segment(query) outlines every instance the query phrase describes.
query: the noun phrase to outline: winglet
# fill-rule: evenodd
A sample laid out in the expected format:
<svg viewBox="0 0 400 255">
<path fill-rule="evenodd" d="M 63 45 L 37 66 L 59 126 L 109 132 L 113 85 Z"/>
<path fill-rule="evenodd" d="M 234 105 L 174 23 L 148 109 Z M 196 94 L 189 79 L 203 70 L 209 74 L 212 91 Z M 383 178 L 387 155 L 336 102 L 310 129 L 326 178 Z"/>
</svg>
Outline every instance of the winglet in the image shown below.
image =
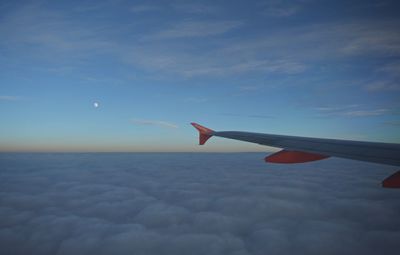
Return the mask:
<svg viewBox="0 0 400 255">
<path fill-rule="evenodd" d="M 214 131 L 210 129 L 200 125 L 196 123 L 191 123 L 191 125 L 195 127 L 199 132 L 199 145 L 201 145 L 205 144 L 208 139 L 213 136 Z"/>
<path fill-rule="evenodd" d="M 382 182 L 382 186 L 385 188 L 400 188 L 400 171 L 399 171 L 388 177 Z"/>
</svg>

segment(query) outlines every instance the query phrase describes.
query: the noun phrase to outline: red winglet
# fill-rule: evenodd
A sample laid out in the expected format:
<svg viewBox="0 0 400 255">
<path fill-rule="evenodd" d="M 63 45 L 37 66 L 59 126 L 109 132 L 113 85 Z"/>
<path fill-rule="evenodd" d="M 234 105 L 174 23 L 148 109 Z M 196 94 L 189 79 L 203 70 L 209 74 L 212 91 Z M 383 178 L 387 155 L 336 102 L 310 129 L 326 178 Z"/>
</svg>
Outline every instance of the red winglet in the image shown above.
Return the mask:
<svg viewBox="0 0 400 255">
<path fill-rule="evenodd" d="M 382 182 L 382 186 L 385 188 L 400 188 L 400 171 L 399 171 L 388 177 Z"/>
<path fill-rule="evenodd" d="M 201 145 L 205 144 L 206 141 L 211 137 L 212 137 L 214 131 L 210 129 L 200 125 L 196 123 L 191 123 L 199 132 L 199 144 Z"/>
<path fill-rule="evenodd" d="M 329 156 L 318 154 L 299 151 L 289 151 L 283 150 L 268 156 L 265 159 L 266 162 L 277 163 L 301 163 L 319 160 L 324 159 L 329 157 Z"/>
</svg>

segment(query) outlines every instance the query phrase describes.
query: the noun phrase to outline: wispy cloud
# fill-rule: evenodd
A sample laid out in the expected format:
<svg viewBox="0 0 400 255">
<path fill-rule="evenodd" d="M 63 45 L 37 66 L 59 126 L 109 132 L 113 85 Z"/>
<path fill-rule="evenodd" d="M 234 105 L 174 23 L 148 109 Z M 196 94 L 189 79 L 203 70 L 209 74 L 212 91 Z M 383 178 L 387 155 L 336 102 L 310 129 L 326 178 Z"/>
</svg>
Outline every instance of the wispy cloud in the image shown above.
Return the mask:
<svg viewBox="0 0 400 255">
<path fill-rule="evenodd" d="M 314 108 L 318 111 L 320 116 L 337 116 L 356 117 L 361 117 L 376 116 L 385 115 L 391 112 L 390 111 L 389 109 L 362 109 L 361 110 L 360 105 L 353 104 L 355 105 L 350 105 L 338 107 L 320 107 Z"/>
<path fill-rule="evenodd" d="M 395 126 L 396 127 L 400 126 L 400 120 L 396 121 L 387 121 L 383 123 L 383 124 L 391 126 Z"/>
<path fill-rule="evenodd" d="M 398 25 L 395 23 L 389 23 L 382 22 L 378 23 L 356 23 L 348 25 L 343 25 L 344 32 L 343 36 L 345 36 L 347 40 L 342 42 L 343 44 L 340 49 L 342 53 L 353 55 L 376 54 L 387 55 L 391 56 L 400 54 L 400 33 L 395 32 Z"/>
<path fill-rule="evenodd" d="M 384 115 L 390 112 L 389 111 L 388 109 L 377 109 L 373 110 L 360 110 L 350 111 L 339 113 L 344 116 L 355 117 L 375 116 Z"/>
<path fill-rule="evenodd" d="M 242 85 L 244 86 L 240 86 L 237 88 L 241 91 L 256 91 L 261 89 L 262 87 L 263 86 L 251 85 Z"/>
<path fill-rule="evenodd" d="M 103 52 L 110 48 L 111 44 L 104 32 L 107 28 L 101 25 L 85 24 L 81 22 L 65 18 L 65 13 L 58 10 L 45 8 L 40 2 L 25 5 L 8 14 L 4 17 L 0 26 L 0 32 L 4 38 L 1 43 L 7 45 L 11 48 L 22 49 L 27 52 L 36 59 L 43 59 L 55 61 L 63 61 L 73 58 L 75 65 L 82 56 L 91 56 L 96 51 L 102 50 Z"/>
<path fill-rule="evenodd" d="M 17 96 L 1 95 L 0 96 L 0 101 L 18 101 L 22 99 L 21 97 Z"/>
<path fill-rule="evenodd" d="M 355 104 L 350 104 L 352 105 L 336 106 L 328 106 L 316 107 L 315 109 L 319 111 L 326 112 L 336 112 L 347 111 L 347 110 L 356 108 L 360 106 L 361 105 Z"/>
<path fill-rule="evenodd" d="M 381 91 L 400 91 L 400 83 L 393 81 L 381 81 L 379 82 L 375 82 L 371 83 L 366 86 L 365 85 L 366 90 L 374 92 Z"/>
<path fill-rule="evenodd" d="M 189 97 L 184 99 L 185 102 L 196 103 L 203 103 L 208 101 L 208 99 L 207 98 L 193 97 Z"/>
<path fill-rule="evenodd" d="M 294 74 L 303 72 L 307 68 L 304 64 L 290 60 L 281 59 L 279 60 L 259 60 L 255 59 L 240 63 L 225 63 L 223 62 L 219 63 L 217 62 L 210 66 L 193 66 L 191 67 L 185 66 L 181 72 L 185 77 L 190 77 L 202 75 L 221 76 L 231 74 L 237 74 L 251 72 L 277 73 L 286 74 Z"/>
<path fill-rule="evenodd" d="M 158 120 L 153 120 L 137 119 L 133 119 L 130 121 L 134 124 L 139 125 L 146 125 L 157 126 L 167 128 L 173 128 L 175 129 L 179 127 L 175 124 L 170 122 Z"/>
<path fill-rule="evenodd" d="M 224 116 L 239 117 L 251 118 L 268 119 L 275 118 L 275 117 L 271 115 L 267 115 L 251 114 L 242 114 L 226 113 L 221 113 L 223 114 L 219 114 Z"/>
<path fill-rule="evenodd" d="M 298 0 L 284 1 L 286 0 L 272 0 L 268 1 L 263 1 L 262 6 L 262 13 L 267 16 L 277 18 L 282 17 L 287 17 L 292 16 L 301 11 L 310 1 Z"/>
<path fill-rule="evenodd" d="M 151 39 L 171 39 L 180 38 L 197 37 L 201 37 L 217 35 L 225 33 L 242 25 L 243 23 L 239 21 L 187 21 L 180 23 L 176 24 L 171 27 L 161 31 L 153 35 L 144 38 Z"/>
<path fill-rule="evenodd" d="M 385 65 L 378 69 L 378 71 L 383 72 L 389 74 L 394 77 L 399 77 L 400 75 L 400 62 L 393 62 Z"/>
<path fill-rule="evenodd" d="M 165 24 L 161 23 L 146 30 L 130 30 L 141 26 L 130 24 L 121 27 L 114 23 L 86 23 L 79 19 L 66 19 L 69 14 L 59 10 L 50 9 L 38 4 L 31 4 L 23 7 L 5 16 L 0 25 L 0 32 L 5 39 L 0 43 L 18 49 L 22 48 L 37 59 L 46 58 L 52 61 L 65 61 L 71 59 L 74 64 L 84 61 L 97 54 L 108 54 L 117 60 L 143 70 L 161 75 L 167 74 L 176 77 L 190 78 L 202 76 L 222 76 L 253 73 L 266 74 L 274 73 L 285 74 L 298 74 L 322 61 L 379 53 L 383 56 L 398 56 L 400 52 L 400 35 L 397 31 L 397 24 L 383 21 L 354 21 L 346 23 L 327 23 L 315 25 L 301 24 L 283 30 L 268 27 L 268 34 L 264 31 L 244 35 L 235 32 L 241 29 L 248 31 L 252 24 L 247 20 L 232 20 L 220 14 L 220 21 L 206 16 L 196 17 L 174 23 L 170 21 Z M 279 16 L 290 16 L 302 9 L 303 1 L 296 1 L 292 4 L 286 1 L 270 1 L 262 7 Z M 166 6 L 178 12 L 193 13 L 202 13 L 221 12 L 219 8 L 207 5 L 179 3 Z M 144 5 L 131 6 L 131 12 L 146 12 L 163 9 L 155 5 Z M 393 73 L 398 73 L 399 65 L 383 67 Z M 119 39 L 127 34 L 131 35 L 123 40 Z M 186 39 L 192 39 L 191 44 L 186 43 Z M 87 8 L 101 8 L 96 5 Z M 142 22 L 138 18 L 135 22 Z M 389 90 L 394 90 L 391 85 Z"/>
<path fill-rule="evenodd" d="M 265 9 L 265 14 L 272 17 L 288 17 L 293 15 L 297 13 L 300 9 L 298 6 L 276 6 L 274 7 L 269 7 L 266 11 Z"/>
<path fill-rule="evenodd" d="M 132 12 L 137 13 L 143 12 L 156 11 L 160 9 L 157 5 L 135 5 L 130 8 L 131 13 Z"/>
<path fill-rule="evenodd" d="M 180 2 L 182 3 L 177 3 L 172 5 L 173 8 L 179 12 L 194 14 L 213 14 L 218 12 L 219 10 L 220 9 L 216 6 L 214 6 L 209 4 L 191 3 L 184 3 Z"/>
</svg>

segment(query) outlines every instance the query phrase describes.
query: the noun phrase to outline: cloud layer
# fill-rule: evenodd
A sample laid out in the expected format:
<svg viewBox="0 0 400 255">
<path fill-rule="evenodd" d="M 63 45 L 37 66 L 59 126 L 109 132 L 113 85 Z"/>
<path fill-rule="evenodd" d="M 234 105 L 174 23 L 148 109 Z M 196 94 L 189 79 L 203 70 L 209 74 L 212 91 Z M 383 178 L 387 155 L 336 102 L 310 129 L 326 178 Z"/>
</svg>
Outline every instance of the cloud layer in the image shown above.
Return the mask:
<svg viewBox="0 0 400 255">
<path fill-rule="evenodd" d="M 384 177 L 393 172 L 395 168 L 346 160 L 334 159 L 308 164 L 287 166 L 263 164 L 263 154 L 154 154 L 0 154 L 0 252 L 4 254 L 226 254 L 396 254 L 399 248 L 400 228 L 400 193 L 396 190 L 381 189 L 379 183 Z"/>
</svg>

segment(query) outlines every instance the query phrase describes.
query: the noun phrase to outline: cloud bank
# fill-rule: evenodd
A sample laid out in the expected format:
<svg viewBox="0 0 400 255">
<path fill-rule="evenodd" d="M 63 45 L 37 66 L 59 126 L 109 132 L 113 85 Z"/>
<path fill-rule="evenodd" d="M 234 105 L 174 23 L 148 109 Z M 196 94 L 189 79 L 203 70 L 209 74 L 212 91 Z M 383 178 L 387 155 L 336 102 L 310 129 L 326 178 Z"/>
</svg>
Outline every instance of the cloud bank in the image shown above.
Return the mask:
<svg viewBox="0 0 400 255">
<path fill-rule="evenodd" d="M 400 237 L 400 193 L 396 190 L 381 189 L 378 183 L 395 169 L 391 167 L 338 159 L 331 159 L 316 163 L 288 166 L 265 164 L 261 159 L 266 155 L 257 153 L 245 154 L 110 154 L 0 154 L 0 253 L 5 254 L 217 254 L 396 254 L 400 247 L 398 241 Z"/>
</svg>

